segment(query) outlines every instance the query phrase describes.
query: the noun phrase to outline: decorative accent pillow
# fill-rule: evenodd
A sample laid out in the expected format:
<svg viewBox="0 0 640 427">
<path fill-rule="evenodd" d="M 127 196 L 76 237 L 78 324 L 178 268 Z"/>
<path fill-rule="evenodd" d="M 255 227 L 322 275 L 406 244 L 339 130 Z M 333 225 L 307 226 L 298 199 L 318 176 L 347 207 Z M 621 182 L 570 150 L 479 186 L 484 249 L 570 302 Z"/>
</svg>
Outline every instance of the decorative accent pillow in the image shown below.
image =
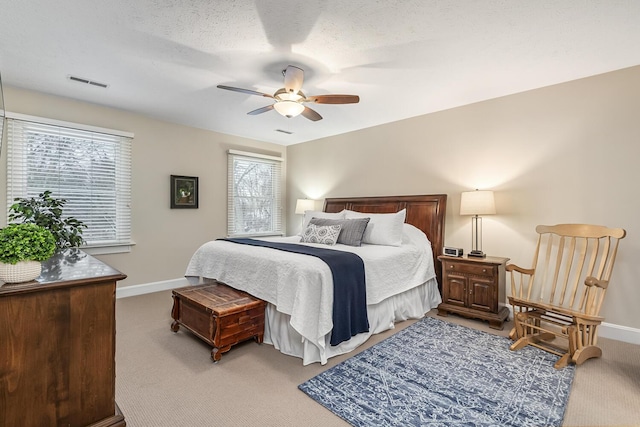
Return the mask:
<svg viewBox="0 0 640 427">
<path fill-rule="evenodd" d="M 304 212 L 304 216 L 302 229 L 300 235 L 302 234 L 309 224 L 310 220 L 315 217 L 315 218 L 338 219 L 345 219 L 345 210 L 335 213 L 329 213 L 321 211 L 313 211 L 309 210 Z"/>
<path fill-rule="evenodd" d="M 335 219 L 315 218 L 315 217 L 311 219 L 310 224 L 321 226 L 334 225 L 341 225 L 341 230 L 336 243 L 352 246 L 361 246 L 362 241 L 365 230 L 371 218 L 345 219 Z"/>
<path fill-rule="evenodd" d="M 399 246 L 402 244 L 403 230 L 403 226 L 406 216 L 406 208 L 396 213 L 386 214 L 363 213 L 347 210 L 346 213 L 346 219 L 369 217 L 370 219 L 363 236 L 362 243 L 378 245 Z"/>
<path fill-rule="evenodd" d="M 302 234 L 301 242 L 310 243 L 317 243 L 329 245 L 335 245 L 341 230 L 341 225 L 319 226 L 310 223 Z"/>
</svg>

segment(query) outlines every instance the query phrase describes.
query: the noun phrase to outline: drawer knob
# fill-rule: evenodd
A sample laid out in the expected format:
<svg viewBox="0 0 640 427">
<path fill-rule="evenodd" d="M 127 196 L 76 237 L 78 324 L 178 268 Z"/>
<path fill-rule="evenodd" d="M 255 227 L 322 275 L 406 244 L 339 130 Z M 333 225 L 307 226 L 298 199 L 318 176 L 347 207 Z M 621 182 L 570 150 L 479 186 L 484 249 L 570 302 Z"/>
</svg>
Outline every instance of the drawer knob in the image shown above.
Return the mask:
<svg viewBox="0 0 640 427">
<path fill-rule="evenodd" d="M 484 272 L 482 273 L 484 273 L 488 272 L 487 271 L 484 267 L 482 271 Z"/>
</svg>

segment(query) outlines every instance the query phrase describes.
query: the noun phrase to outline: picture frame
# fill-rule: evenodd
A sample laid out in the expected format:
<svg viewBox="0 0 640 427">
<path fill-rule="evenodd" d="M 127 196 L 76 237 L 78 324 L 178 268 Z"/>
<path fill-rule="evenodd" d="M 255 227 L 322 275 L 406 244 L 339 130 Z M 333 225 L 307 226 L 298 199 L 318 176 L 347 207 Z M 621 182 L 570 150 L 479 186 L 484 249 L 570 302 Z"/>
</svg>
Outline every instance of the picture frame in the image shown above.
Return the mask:
<svg viewBox="0 0 640 427">
<path fill-rule="evenodd" d="M 170 193 L 171 201 L 170 209 L 198 209 L 198 198 L 199 188 L 198 177 L 175 175 L 170 175 L 171 189 Z"/>
</svg>

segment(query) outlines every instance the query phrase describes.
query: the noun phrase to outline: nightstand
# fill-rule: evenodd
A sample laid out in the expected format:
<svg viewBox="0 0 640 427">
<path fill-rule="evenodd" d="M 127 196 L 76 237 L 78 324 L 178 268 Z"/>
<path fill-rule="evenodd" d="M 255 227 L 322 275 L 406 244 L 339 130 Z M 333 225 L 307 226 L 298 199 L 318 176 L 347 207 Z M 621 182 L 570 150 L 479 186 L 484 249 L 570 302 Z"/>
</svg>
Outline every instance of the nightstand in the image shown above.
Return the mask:
<svg viewBox="0 0 640 427">
<path fill-rule="evenodd" d="M 506 306 L 499 307 L 499 302 L 504 301 L 505 291 L 505 267 L 509 258 L 495 257 L 476 258 L 470 257 L 454 257 L 442 255 L 438 257 L 442 265 L 443 269 L 442 297 L 443 301 L 438 307 L 438 314 L 444 316 L 453 313 L 472 318 L 487 320 L 491 328 L 503 329 L 503 322 L 509 317 L 509 310 Z"/>
</svg>

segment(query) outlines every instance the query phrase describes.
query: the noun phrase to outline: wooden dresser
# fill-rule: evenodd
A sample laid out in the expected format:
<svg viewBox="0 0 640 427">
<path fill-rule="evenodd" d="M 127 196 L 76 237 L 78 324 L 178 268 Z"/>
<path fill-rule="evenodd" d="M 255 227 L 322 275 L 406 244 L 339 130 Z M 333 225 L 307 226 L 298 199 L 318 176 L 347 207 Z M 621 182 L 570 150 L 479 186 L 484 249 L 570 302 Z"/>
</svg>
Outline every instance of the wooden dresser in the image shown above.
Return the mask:
<svg viewBox="0 0 640 427">
<path fill-rule="evenodd" d="M 490 326 L 495 329 L 503 329 L 503 322 L 509 317 L 509 309 L 504 306 L 500 307 L 499 302 L 504 301 L 505 291 L 505 266 L 509 258 L 495 257 L 476 258 L 470 257 L 455 257 L 442 255 L 437 258 L 442 262 L 443 272 L 442 295 L 443 302 L 438 306 L 438 314 L 445 316 L 449 313 L 455 313 L 467 317 L 482 319 L 488 321 Z"/>
<path fill-rule="evenodd" d="M 0 426 L 38 427 L 53 426 L 126 426 L 125 421 L 115 402 L 115 284 L 127 276 L 80 250 L 69 250 L 58 254 L 44 262 L 41 276 L 35 281 L 19 284 L 1 284 L 0 289 Z"/>
</svg>

